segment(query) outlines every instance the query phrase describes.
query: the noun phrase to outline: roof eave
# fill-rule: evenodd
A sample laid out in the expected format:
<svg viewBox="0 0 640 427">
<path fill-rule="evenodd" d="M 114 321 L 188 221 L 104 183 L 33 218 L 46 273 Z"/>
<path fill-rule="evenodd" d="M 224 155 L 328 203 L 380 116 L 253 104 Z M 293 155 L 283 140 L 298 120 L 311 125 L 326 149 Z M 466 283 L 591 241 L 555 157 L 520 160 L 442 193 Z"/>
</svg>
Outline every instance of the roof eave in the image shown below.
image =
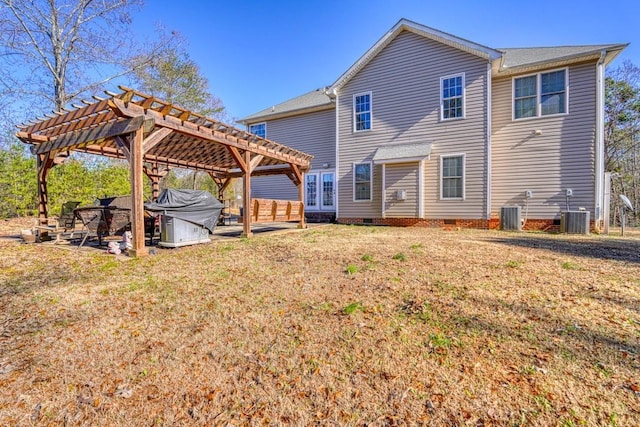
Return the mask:
<svg viewBox="0 0 640 427">
<path fill-rule="evenodd" d="M 298 115 L 310 113 L 327 110 L 335 108 L 335 103 L 331 102 L 311 107 L 307 107 L 281 112 L 277 112 L 261 115 L 252 116 L 236 121 L 239 123 L 244 125 L 248 125 L 262 122 L 270 120 L 280 119 Z"/>
<path fill-rule="evenodd" d="M 537 71 L 543 69 L 566 66 L 577 63 L 589 61 L 596 61 L 600 59 L 603 51 L 606 51 L 605 64 L 609 64 L 628 44 L 621 44 L 619 45 L 614 45 L 604 48 L 588 52 L 556 58 L 552 60 L 534 62 L 514 67 L 503 67 L 502 60 L 494 60 L 492 66 L 492 77 L 500 77 Z"/>
</svg>

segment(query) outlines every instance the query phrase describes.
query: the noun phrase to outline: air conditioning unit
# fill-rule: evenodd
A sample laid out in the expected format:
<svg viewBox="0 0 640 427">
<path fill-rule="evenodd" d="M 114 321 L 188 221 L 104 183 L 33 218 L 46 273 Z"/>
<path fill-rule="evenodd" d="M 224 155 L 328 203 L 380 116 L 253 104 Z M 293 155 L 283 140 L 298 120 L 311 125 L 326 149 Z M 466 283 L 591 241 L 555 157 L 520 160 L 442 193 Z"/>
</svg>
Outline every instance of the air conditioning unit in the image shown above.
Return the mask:
<svg viewBox="0 0 640 427">
<path fill-rule="evenodd" d="M 577 234 L 589 234 L 590 230 L 590 212 L 585 210 L 586 211 L 565 211 L 561 212 L 561 216 L 560 231 L 564 233 Z"/>
<path fill-rule="evenodd" d="M 500 229 L 508 231 L 520 231 L 522 223 L 521 222 L 521 206 L 501 206 L 500 223 Z"/>
</svg>

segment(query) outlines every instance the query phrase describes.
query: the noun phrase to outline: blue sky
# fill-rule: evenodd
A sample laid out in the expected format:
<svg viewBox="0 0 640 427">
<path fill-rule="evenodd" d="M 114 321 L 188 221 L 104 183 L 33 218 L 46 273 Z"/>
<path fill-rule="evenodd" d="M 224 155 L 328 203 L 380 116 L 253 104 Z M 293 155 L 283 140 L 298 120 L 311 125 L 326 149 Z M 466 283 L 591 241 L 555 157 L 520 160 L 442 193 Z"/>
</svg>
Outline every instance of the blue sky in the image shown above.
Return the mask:
<svg viewBox="0 0 640 427">
<path fill-rule="evenodd" d="M 187 38 L 189 54 L 209 80 L 211 92 L 222 99 L 231 117 L 237 119 L 304 93 L 332 83 L 402 17 L 493 48 L 514 47 L 627 43 L 632 43 L 613 63 L 614 67 L 627 59 L 640 66 L 640 3 L 635 0 L 618 0 L 610 6 L 601 1 L 547 0 L 529 2 L 511 1 L 451 1 L 411 0 L 377 1 L 327 0 L 269 1 L 247 0 L 224 1 L 218 0 L 194 0 L 187 2 L 171 0 L 147 0 L 143 9 L 133 17 L 139 36 L 152 34 L 156 25 L 161 24 L 168 30 L 177 30 Z"/>
</svg>

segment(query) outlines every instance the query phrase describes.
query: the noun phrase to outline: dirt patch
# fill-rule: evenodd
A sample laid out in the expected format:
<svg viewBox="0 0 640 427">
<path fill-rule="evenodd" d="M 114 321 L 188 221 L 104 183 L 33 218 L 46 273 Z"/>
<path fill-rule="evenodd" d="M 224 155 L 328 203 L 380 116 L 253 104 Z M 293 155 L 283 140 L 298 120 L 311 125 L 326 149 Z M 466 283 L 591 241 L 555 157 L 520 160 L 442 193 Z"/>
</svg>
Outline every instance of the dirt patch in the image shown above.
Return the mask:
<svg viewBox="0 0 640 427">
<path fill-rule="evenodd" d="M 157 255 L 124 263 L 106 254 L 73 253 L 50 246 L 0 242 L 0 425 L 90 424 L 95 425 L 333 424 L 340 425 L 637 425 L 640 418 L 640 257 L 640 240 L 636 237 L 568 236 L 471 230 L 451 231 L 412 228 L 329 226 L 318 229 L 160 251 Z"/>
</svg>

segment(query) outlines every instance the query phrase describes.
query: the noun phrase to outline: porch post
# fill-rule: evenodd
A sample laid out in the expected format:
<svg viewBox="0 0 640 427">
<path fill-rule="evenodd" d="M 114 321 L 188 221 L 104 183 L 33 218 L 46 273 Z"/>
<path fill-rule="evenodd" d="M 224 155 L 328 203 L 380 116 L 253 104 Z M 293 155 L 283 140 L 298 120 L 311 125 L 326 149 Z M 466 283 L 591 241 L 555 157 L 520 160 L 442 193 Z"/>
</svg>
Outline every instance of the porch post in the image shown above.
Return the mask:
<svg viewBox="0 0 640 427">
<path fill-rule="evenodd" d="M 132 222 L 132 243 L 133 247 L 129 252 L 131 256 L 136 257 L 148 255 L 148 252 L 145 247 L 144 231 L 143 182 L 143 161 L 144 153 L 143 148 L 144 134 L 144 128 L 141 127 L 133 133 L 133 138 L 129 137 L 130 141 L 130 177 L 132 197 L 131 224 Z"/>
<path fill-rule="evenodd" d="M 251 174 L 252 170 L 251 163 L 251 152 L 247 150 L 244 154 L 244 163 L 246 166 L 243 177 L 243 232 L 241 236 L 248 238 L 252 237 L 251 226 L 251 213 L 252 209 L 251 198 Z"/>
</svg>

